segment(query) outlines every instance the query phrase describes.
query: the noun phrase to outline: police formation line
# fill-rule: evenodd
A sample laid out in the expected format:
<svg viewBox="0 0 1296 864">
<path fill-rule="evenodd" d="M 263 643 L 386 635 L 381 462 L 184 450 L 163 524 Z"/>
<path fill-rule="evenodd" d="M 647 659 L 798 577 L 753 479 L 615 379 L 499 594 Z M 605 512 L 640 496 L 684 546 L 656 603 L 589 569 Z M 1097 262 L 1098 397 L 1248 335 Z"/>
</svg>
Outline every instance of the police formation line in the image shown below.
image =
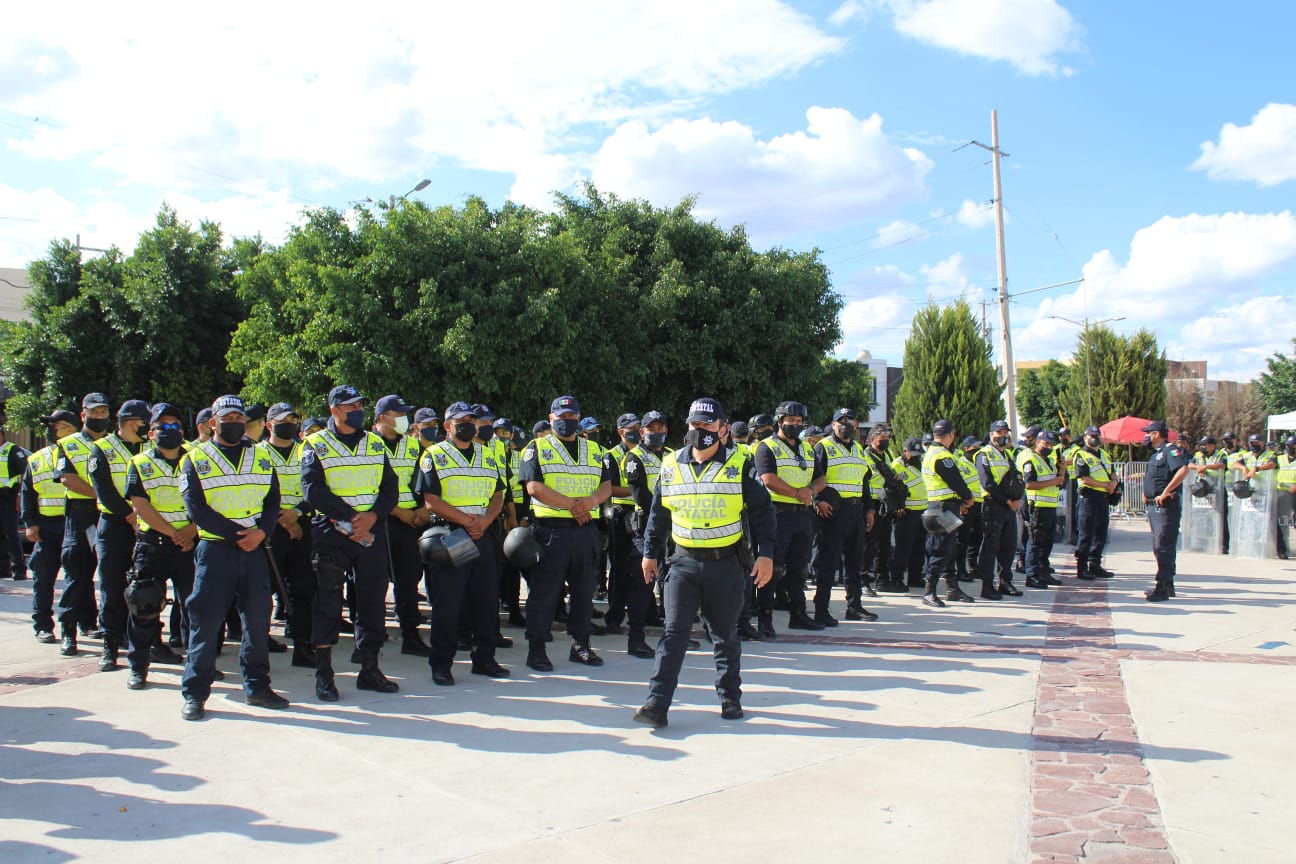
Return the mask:
<svg viewBox="0 0 1296 864">
<path fill-rule="evenodd" d="M 959 583 L 979 581 L 981 600 L 1021 596 L 1013 571 L 1026 573 L 1025 587 L 1044 590 L 1060 583 L 1049 564 L 1063 485 L 1077 488 L 1076 577 L 1111 578 L 1102 564 L 1110 506 L 1121 496 L 1120 481 L 1092 426 L 1079 443 L 1034 426 L 1015 445 L 1005 421 L 992 423 L 985 443 L 937 419 L 926 442 L 912 437 L 893 455 L 884 424 L 861 434 L 853 409 L 837 409 L 828 428 L 807 427 L 807 407 L 784 401 L 774 414 L 731 423 L 719 401 L 703 396 L 689 406 L 683 448 L 667 450 L 668 420 L 660 410 L 618 417 L 616 447 L 597 444 L 598 425 L 571 396 L 558 397 L 523 447 L 521 430 L 480 403 L 454 402 L 442 412 L 415 408 L 394 394 L 379 399 L 366 426 L 366 397 L 347 384 L 328 393 L 329 417 L 307 418 L 287 402 L 261 409 L 224 395 L 197 416 L 198 439 L 186 441 L 179 407 L 128 399 L 115 414 L 103 393 L 85 395 L 79 416 L 63 409 L 43 418 L 49 445 L 30 455 L 6 442 L 0 452 L 7 490 L 21 478 L 21 523 L 33 544 L 33 622 L 38 640 L 77 655 L 79 633 L 101 636 L 100 671 L 117 669 L 125 647 L 130 690 L 146 688 L 151 662 L 182 662 L 183 718 L 202 719 L 226 636 L 240 640 L 239 660 L 247 703 L 277 710 L 289 703 L 271 688 L 269 653 L 289 650 L 269 635 L 277 595 L 295 665 L 314 669 L 316 698 L 329 703 L 340 698 L 333 651 L 344 628 L 354 632 L 355 688 L 393 694 L 400 688 L 380 668 L 390 584 L 404 653 L 427 657 L 435 685 L 454 685 L 453 661 L 465 649 L 474 675 L 507 677 L 494 652 L 512 642 L 500 632 L 500 602 L 528 639 L 527 666 L 541 673 L 555 669 L 547 648 L 554 624 L 565 622 L 571 663 L 600 666 L 591 635 L 627 632 L 627 653 L 656 661 L 637 723 L 664 725 L 698 615 L 713 646 L 722 717 L 741 718 L 740 641 L 777 639 L 773 612 L 786 608 L 789 628 L 815 631 L 837 626 L 830 602 L 835 581 L 844 581 L 847 620 L 877 620 L 863 599 L 917 589 L 928 606 L 975 601 Z M 1146 428 L 1156 452 L 1144 480 L 1159 570 L 1150 601 L 1172 597 L 1177 501 L 1190 462 L 1159 421 Z M 1282 455 L 1242 454 L 1245 471 L 1277 469 L 1296 494 L 1296 438 Z M 1198 473 L 1219 470 L 1210 440 L 1192 461 Z M 421 586 L 431 603 L 429 642 L 419 635 Z M 609 609 L 599 625 L 593 599 L 604 577 Z M 7 558 L 22 579 L 15 519 Z M 61 566 L 65 579 L 55 636 L 54 583 Z M 173 593 L 168 642 L 161 638 L 168 582 Z M 650 622 L 664 629 L 655 649 L 645 641 Z"/>
</svg>

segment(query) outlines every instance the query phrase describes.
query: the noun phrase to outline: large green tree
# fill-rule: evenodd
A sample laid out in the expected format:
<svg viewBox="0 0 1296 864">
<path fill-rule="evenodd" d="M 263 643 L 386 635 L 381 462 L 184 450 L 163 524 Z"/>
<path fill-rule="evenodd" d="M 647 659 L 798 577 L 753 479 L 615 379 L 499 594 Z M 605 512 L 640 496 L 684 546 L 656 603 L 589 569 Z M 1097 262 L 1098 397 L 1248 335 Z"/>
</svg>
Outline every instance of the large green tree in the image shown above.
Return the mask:
<svg viewBox="0 0 1296 864">
<path fill-rule="evenodd" d="M 1071 380 L 1062 397 L 1063 409 L 1074 428 L 1102 424 L 1122 416 L 1130 415 L 1150 419 L 1165 418 L 1167 363 L 1154 334 L 1144 328 L 1129 337 L 1120 336 L 1105 326 L 1090 327 L 1079 335 L 1071 364 L 1072 372 Z"/>
<path fill-rule="evenodd" d="M 1265 410 L 1270 414 L 1279 414 L 1296 410 L 1296 339 L 1292 339 L 1293 351 L 1291 357 L 1276 353 L 1266 360 L 1268 371 L 1261 374 L 1256 382 Z"/>
<path fill-rule="evenodd" d="M 895 427 L 898 437 L 919 435 L 928 430 L 936 419 L 950 419 L 962 435 L 986 435 L 991 422 L 1004 416 L 1002 393 L 992 361 L 990 347 L 982 337 L 978 322 L 965 302 L 960 300 L 943 307 L 931 302 L 915 314 L 904 350 L 904 377 L 895 402 Z"/>
<path fill-rule="evenodd" d="M 1055 429 L 1061 424 L 1075 422 L 1063 411 L 1062 396 L 1070 384 L 1073 368 L 1051 359 L 1044 366 L 1021 373 L 1017 380 L 1017 411 L 1024 425 L 1039 425 L 1045 428 Z M 1072 429 L 1073 433 L 1079 435 L 1080 429 Z"/>
</svg>

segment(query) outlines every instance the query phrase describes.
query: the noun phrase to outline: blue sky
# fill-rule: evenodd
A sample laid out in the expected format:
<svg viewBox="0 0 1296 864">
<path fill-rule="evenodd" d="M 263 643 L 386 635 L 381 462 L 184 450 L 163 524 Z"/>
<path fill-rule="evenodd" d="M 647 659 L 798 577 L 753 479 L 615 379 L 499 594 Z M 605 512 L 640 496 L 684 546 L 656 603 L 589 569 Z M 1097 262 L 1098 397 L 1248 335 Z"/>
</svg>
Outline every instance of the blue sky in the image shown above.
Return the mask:
<svg viewBox="0 0 1296 864">
<path fill-rule="evenodd" d="M 1296 7 L 1286 3 L 1218 4 L 1028 0 L 882 0 L 600 3 L 484 3 L 463 11 L 374 3 L 358 21 L 352 4 L 320 3 L 305 17 L 290 5 L 232 3 L 186 12 L 173 4 L 87 5 L 12 12 L 0 46 L 0 266 L 19 266 L 41 254 L 51 237 L 80 235 L 85 246 L 130 245 L 165 199 L 190 220 L 214 219 L 233 235 L 257 233 L 277 242 L 305 208 L 400 194 L 426 176 L 433 183 L 417 197 L 431 205 L 460 203 L 467 194 L 548 207 L 553 193 L 590 178 L 605 190 L 666 205 L 696 194 L 698 214 L 727 226 L 744 223 L 757 247 L 819 248 L 844 299 L 842 356 L 867 349 L 899 366 L 911 314 L 928 299 L 994 300 L 996 278 L 989 155 L 966 142 L 990 140 L 990 110 L 999 110 L 1010 292 L 1084 278 L 1083 283 L 1021 296 L 1011 306 L 1017 360 L 1066 356 L 1079 327 L 1052 317 L 1110 319 L 1119 331 L 1152 327 L 1173 359 L 1208 359 L 1212 376 L 1249 380 L 1296 335 L 1296 76 L 1287 60 Z"/>
</svg>

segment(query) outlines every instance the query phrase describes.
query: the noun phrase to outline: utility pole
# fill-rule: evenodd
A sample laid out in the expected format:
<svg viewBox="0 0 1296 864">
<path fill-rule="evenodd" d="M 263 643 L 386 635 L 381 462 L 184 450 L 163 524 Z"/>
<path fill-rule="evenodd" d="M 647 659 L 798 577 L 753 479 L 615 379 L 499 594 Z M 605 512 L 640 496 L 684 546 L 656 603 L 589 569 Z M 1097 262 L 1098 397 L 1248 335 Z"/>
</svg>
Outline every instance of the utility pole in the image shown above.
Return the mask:
<svg viewBox="0 0 1296 864">
<path fill-rule="evenodd" d="M 991 152 L 992 156 L 999 286 L 999 298 L 1002 332 L 1002 357 L 1004 368 L 1005 403 L 1007 411 L 1007 418 L 1014 441 L 1018 435 L 1015 393 L 1015 372 L 1011 340 L 1009 301 L 1007 286 L 1006 263 L 1000 163 L 1001 156 L 1010 155 L 1000 151 L 997 121 L 997 110 L 991 110 L 992 140 L 990 147 L 976 141 L 970 142 Z"/>
</svg>

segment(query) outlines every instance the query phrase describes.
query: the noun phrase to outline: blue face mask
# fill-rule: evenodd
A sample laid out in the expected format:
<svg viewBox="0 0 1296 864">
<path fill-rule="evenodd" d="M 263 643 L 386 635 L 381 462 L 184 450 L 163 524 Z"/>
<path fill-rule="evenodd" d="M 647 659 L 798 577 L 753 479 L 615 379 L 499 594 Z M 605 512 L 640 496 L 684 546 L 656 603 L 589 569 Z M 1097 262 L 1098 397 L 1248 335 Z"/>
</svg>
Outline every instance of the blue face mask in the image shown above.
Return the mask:
<svg viewBox="0 0 1296 864">
<path fill-rule="evenodd" d="M 432 427 L 422 427 L 419 433 L 421 438 L 425 441 L 431 443 L 437 443 L 440 439 L 439 429 Z"/>
<path fill-rule="evenodd" d="M 555 435 L 561 438 L 569 438 L 575 436 L 580 430 L 578 419 L 565 418 L 552 421 L 552 429 Z"/>
<path fill-rule="evenodd" d="M 364 409 L 347 411 L 345 423 L 354 430 L 362 429 L 364 424 Z"/>
</svg>

